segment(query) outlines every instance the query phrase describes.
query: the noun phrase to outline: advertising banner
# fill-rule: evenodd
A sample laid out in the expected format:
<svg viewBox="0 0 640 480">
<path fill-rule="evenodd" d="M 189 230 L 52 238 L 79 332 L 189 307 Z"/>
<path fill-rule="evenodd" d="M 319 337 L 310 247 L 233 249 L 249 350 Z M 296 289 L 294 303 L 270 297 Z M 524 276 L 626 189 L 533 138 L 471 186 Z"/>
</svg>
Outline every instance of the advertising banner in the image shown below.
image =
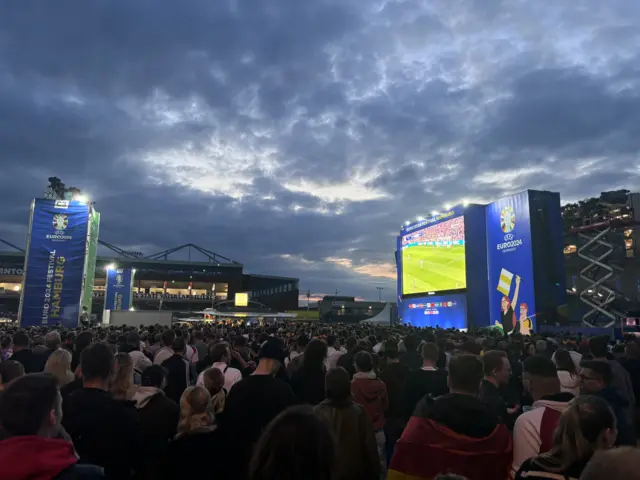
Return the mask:
<svg viewBox="0 0 640 480">
<path fill-rule="evenodd" d="M 107 270 L 104 310 L 117 311 L 122 310 L 126 311 L 131 309 L 132 299 L 133 271 L 131 267 L 115 268 Z"/>
<path fill-rule="evenodd" d="M 94 286 L 99 232 L 100 214 L 91 208 L 88 232 L 87 245 L 87 251 L 81 307 L 86 307 L 90 316 L 92 310 L 93 290 Z"/>
<path fill-rule="evenodd" d="M 20 303 L 19 318 L 21 326 L 54 325 L 59 322 L 68 328 L 77 327 L 79 319 L 81 295 L 85 262 L 87 234 L 89 219 L 89 206 L 80 202 L 64 200 L 35 199 L 32 205 L 27 251 L 24 269 L 26 273 Z"/>
<path fill-rule="evenodd" d="M 466 309 L 466 294 L 451 294 L 442 296 L 436 295 L 432 296 L 404 299 L 402 302 L 400 314 L 403 324 L 418 327 L 438 327 L 446 329 L 453 328 L 461 330 L 467 328 Z"/>
<path fill-rule="evenodd" d="M 525 192 L 501 199 L 487 206 L 486 214 L 487 230 L 487 261 L 488 265 L 490 317 L 492 325 L 500 328 L 507 334 L 518 332 L 528 335 L 535 330 L 536 321 L 535 316 L 536 310 L 535 306 L 533 264 L 529 198 L 529 193 Z"/>
</svg>

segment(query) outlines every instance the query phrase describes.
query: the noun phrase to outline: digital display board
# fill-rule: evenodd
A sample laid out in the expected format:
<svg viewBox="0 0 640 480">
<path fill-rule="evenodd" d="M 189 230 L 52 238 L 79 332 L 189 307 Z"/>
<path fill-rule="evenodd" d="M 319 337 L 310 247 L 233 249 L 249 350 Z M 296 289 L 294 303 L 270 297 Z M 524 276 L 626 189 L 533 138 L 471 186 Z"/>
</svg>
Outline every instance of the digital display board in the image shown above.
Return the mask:
<svg viewBox="0 0 640 480">
<path fill-rule="evenodd" d="M 459 330 L 467 328 L 466 305 L 466 298 L 465 294 L 451 294 L 449 295 L 437 295 L 425 297 L 420 297 L 403 300 L 399 311 L 403 324 L 419 327 L 434 327 L 438 326 L 445 329 L 454 328 Z"/>
<path fill-rule="evenodd" d="M 402 271 L 402 294 L 407 295 L 456 290 L 466 288 L 465 227 L 463 215 L 456 216 L 451 219 L 452 211 L 431 223 L 403 234 L 400 240 Z"/>
</svg>

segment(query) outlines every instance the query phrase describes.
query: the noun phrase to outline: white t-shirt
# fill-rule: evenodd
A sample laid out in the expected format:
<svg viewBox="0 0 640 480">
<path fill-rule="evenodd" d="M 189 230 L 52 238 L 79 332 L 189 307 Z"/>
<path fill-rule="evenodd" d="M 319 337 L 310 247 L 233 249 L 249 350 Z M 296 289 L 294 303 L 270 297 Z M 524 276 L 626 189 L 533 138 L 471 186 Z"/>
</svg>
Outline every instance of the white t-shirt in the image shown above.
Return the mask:
<svg viewBox="0 0 640 480">
<path fill-rule="evenodd" d="M 234 384 L 239 382 L 242 378 L 242 373 L 238 369 L 230 367 L 225 363 L 221 362 L 215 362 L 210 368 L 216 368 L 223 372 L 225 379 L 224 383 L 224 387 L 227 392 L 228 393 Z M 197 378 L 196 385 L 204 387 L 204 373 L 206 370 L 199 374 Z"/>
</svg>

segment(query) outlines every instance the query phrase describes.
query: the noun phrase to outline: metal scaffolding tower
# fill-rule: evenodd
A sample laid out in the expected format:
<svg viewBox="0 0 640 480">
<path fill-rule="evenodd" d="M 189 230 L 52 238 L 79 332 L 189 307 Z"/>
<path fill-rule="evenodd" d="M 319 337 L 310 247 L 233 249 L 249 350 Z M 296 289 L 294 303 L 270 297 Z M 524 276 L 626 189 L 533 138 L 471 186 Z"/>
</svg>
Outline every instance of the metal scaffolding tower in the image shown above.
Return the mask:
<svg viewBox="0 0 640 480">
<path fill-rule="evenodd" d="M 582 317 L 582 322 L 585 326 L 610 328 L 625 314 L 615 309 L 614 301 L 623 295 L 613 288 L 619 275 L 623 272 L 623 268 L 616 262 L 616 247 L 609 239 L 616 230 L 627 227 L 635 222 L 631 221 L 607 220 L 570 229 L 569 233 L 576 234 L 581 241 L 577 251 L 577 256 L 587 264 L 580 270 L 580 276 L 584 283 L 579 293 L 579 299 L 587 307 L 587 311 Z"/>
</svg>

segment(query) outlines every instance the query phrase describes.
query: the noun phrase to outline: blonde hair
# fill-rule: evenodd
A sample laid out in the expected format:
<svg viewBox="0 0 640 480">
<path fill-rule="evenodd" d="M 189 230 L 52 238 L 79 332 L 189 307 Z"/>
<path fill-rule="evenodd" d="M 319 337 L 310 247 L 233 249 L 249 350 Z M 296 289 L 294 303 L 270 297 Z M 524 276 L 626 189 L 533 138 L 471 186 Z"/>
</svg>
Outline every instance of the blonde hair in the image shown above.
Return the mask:
<svg viewBox="0 0 640 480">
<path fill-rule="evenodd" d="M 199 428 L 212 426 L 213 418 L 210 411 L 211 396 L 205 388 L 198 386 L 191 386 L 186 389 L 182 395 L 180 401 L 180 420 L 178 426 L 178 436 L 182 435 Z"/>
<path fill-rule="evenodd" d="M 602 433 L 608 429 L 616 430 L 616 417 L 606 401 L 598 397 L 592 396 L 581 396 L 572 400 L 567 408 L 561 415 L 553 437 L 553 445 L 550 451 L 535 458 L 534 462 L 539 465 L 544 464 L 551 466 L 547 471 L 561 472 L 578 463 L 588 461 L 597 450 L 610 447 L 601 445 Z"/>
<path fill-rule="evenodd" d="M 115 355 L 115 366 L 114 373 L 109 386 L 109 391 L 115 400 L 130 400 L 132 396 L 133 379 L 134 369 L 133 361 L 130 355 L 126 353 L 119 353 Z"/>
<path fill-rule="evenodd" d="M 49 373 L 56 377 L 59 383 L 59 387 L 63 387 L 74 380 L 75 376 L 71 370 L 72 355 L 67 349 L 57 349 L 52 352 L 47 360 L 44 369 L 44 373 Z"/>
</svg>

